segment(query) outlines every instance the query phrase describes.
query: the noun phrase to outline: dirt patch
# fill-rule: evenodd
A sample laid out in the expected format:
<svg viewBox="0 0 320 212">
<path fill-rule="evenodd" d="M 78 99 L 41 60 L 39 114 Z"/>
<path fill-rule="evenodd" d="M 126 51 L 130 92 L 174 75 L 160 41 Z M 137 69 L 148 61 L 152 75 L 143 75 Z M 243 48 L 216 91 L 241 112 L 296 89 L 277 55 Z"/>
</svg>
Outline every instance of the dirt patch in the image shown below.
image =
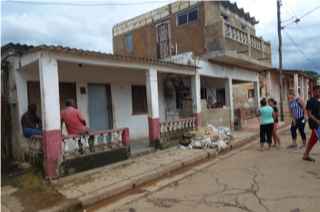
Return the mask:
<svg viewBox="0 0 320 212">
<path fill-rule="evenodd" d="M 68 201 L 67 199 L 56 191 L 52 185 L 50 181 L 45 180 L 44 175 L 37 165 L 35 166 L 24 169 L 16 163 L 12 164 L 8 163 L 2 163 L 1 168 L 1 187 L 3 188 L 6 186 L 12 186 L 18 190 L 8 195 L 2 196 L 1 202 L 5 205 L 12 211 L 23 211 L 27 212 L 32 211 L 36 211 L 54 206 L 60 203 Z"/>
</svg>

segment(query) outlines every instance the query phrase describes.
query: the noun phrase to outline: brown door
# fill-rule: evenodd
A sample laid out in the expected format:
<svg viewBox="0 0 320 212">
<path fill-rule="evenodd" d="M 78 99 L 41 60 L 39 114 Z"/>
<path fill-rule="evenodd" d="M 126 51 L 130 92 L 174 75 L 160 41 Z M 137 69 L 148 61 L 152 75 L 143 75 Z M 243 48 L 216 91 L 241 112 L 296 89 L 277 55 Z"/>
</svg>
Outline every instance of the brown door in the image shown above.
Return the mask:
<svg viewBox="0 0 320 212">
<path fill-rule="evenodd" d="M 168 24 L 163 24 L 157 27 L 158 28 L 157 33 L 158 31 L 158 59 L 161 59 L 166 57 L 169 56 L 169 39 Z"/>
</svg>

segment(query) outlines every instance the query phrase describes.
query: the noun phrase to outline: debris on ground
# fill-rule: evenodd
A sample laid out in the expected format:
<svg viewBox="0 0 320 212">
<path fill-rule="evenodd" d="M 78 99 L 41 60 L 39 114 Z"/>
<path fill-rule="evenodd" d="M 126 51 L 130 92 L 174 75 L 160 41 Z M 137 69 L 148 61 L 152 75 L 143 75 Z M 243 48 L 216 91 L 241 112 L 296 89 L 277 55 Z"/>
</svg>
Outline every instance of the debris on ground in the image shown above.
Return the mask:
<svg viewBox="0 0 320 212">
<path fill-rule="evenodd" d="M 207 126 L 201 126 L 196 129 L 196 130 L 184 133 L 184 135 L 182 141 L 180 141 L 180 148 L 183 149 L 191 149 L 196 148 L 200 149 L 207 148 L 218 148 L 218 152 L 222 149 L 226 149 L 229 142 L 234 140 L 233 135 L 232 137 L 231 130 L 227 127 L 223 127 L 223 126 L 216 128 L 214 126 L 207 124 Z"/>
</svg>

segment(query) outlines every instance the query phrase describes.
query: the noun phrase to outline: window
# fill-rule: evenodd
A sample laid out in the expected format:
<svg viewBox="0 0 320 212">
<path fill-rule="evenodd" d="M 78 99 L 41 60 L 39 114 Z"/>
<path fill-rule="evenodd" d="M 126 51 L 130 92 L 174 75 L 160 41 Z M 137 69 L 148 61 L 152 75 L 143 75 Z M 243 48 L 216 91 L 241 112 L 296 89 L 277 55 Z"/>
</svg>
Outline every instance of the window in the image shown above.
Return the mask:
<svg viewBox="0 0 320 212">
<path fill-rule="evenodd" d="M 198 19 L 198 8 L 191 10 L 185 13 L 178 15 L 178 24 L 179 26 L 193 21 Z"/>
<path fill-rule="evenodd" d="M 242 30 L 246 30 L 246 26 L 241 24 L 241 28 Z"/>
<path fill-rule="evenodd" d="M 136 86 L 132 85 L 132 104 L 133 114 L 145 113 L 149 112 L 147 110 L 147 103 L 146 90 L 146 86 Z"/>
<path fill-rule="evenodd" d="M 132 51 L 132 36 L 133 35 L 130 34 L 126 35 L 126 41 L 127 47 L 127 51 Z"/>
<path fill-rule="evenodd" d="M 222 16 L 224 20 L 228 22 L 228 16 L 227 16 L 223 14 L 220 15 Z"/>
<path fill-rule="evenodd" d="M 248 98 L 254 98 L 254 89 L 250 89 L 249 91 L 248 89 Z"/>
</svg>

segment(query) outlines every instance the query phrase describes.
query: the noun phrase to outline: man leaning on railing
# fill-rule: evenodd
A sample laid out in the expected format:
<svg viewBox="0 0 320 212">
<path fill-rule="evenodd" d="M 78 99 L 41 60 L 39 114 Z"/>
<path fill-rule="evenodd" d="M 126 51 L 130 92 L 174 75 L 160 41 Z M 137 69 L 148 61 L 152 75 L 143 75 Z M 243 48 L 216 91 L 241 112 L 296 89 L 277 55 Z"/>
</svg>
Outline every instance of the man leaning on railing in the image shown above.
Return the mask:
<svg viewBox="0 0 320 212">
<path fill-rule="evenodd" d="M 75 135 L 73 134 L 79 135 L 83 135 L 88 134 L 94 132 L 90 127 L 86 126 L 86 122 L 80 110 L 76 109 L 76 105 L 74 100 L 69 98 L 66 102 L 66 105 L 68 107 L 60 112 L 61 124 L 61 132 L 64 121 L 65 123 L 68 134 L 69 135 Z M 89 149 L 92 153 L 93 141 L 94 137 L 90 136 L 88 143 L 89 143 Z M 79 151 L 82 155 L 83 151 L 83 145 L 80 140 L 78 142 L 79 147 Z"/>
</svg>

